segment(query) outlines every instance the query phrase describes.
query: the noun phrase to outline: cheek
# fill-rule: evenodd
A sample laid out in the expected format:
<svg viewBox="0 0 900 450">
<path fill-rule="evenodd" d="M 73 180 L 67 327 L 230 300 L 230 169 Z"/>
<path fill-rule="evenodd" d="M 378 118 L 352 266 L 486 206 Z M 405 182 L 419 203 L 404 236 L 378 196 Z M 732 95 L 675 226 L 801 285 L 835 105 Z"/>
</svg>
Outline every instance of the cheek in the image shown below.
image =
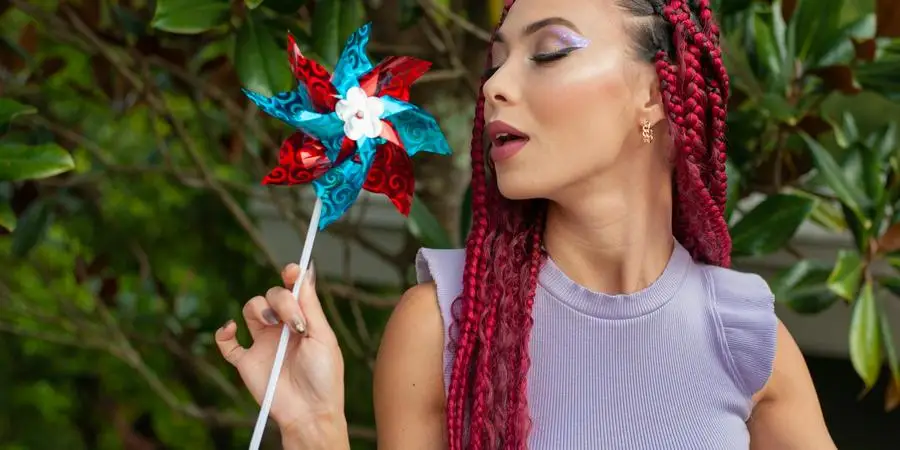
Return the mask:
<svg viewBox="0 0 900 450">
<path fill-rule="evenodd" d="M 541 132 L 541 140 L 554 147 L 577 145 L 602 132 L 606 141 L 610 142 L 609 134 L 611 130 L 621 127 L 627 116 L 626 112 L 628 105 L 628 89 L 621 68 L 614 64 L 603 65 L 595 63 L 579 66 L 572 64 L 570 68 L 555 68 L 535 77 L 540 79 L 533 82 L 527 94 L 529 106 Z"/>
</svg>

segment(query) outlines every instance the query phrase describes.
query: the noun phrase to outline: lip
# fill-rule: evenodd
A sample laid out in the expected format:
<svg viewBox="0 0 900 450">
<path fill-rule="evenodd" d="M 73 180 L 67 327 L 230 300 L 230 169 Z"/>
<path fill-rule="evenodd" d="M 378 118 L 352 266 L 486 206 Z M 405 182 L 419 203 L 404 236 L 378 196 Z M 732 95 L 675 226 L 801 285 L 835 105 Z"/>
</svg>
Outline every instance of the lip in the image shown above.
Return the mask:
<svg viewBox="0 0 900 450">
<path fill-rule="evenodd" d="M 508 159 L 512 157 L 520 151 L 529 141 L 529 136 L 507 123 L 499 121 L 493 121 L 487 124 L 486 131 L 492 145 L 490 152 L 490 157 L 496 162 Z M 504 133 L 520 136 L 524 139 L 505 142 L 500 142 L 497 136 Z"/>
</svg>

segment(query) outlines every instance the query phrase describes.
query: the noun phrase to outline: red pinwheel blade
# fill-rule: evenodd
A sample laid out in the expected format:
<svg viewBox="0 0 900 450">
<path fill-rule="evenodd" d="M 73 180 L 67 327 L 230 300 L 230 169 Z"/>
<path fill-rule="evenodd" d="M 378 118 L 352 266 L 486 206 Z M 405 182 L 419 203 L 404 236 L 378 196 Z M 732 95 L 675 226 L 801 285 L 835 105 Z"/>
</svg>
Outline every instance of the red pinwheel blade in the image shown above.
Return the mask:
<svg viewBox="0 0 900 450">
<path fill-rule="evenodd" d="M 286 185 L 307 184 L 322 176 L 330 168 L 331 164 L 326 155 L 324 146 L 318 141 L 300 132 L 296 132 L 284 141 L 279 152 L 279 165 L 264 177 L 262 184 L 267 185 Z"/>
<path fill-rule="evenodd" d="M 416 80 L 429 70 L 431 64 L 430 62 L 407 56 L 397 57 L 393 56 L 385 59 L 377 66 L 360 78 L 359 82 L 362 89 L 370 96 L 374 95 L 381 96 L 390 96 L 402 101 L 409 101 L 409 88 Z"/>
<path fill-rule="evenodd" d="M 405 216 L 409 214 L 414 191 L 414 178 L 412 162 L 403 148 L 389 142 L 378 147 L 373 165 L 369 171 L 363 188 L 371 192 L 385 194 L 391 201 L 399 212 Z"/>
<path fill-rule="evenodd" d="M 337 93 L 334 87 L 331 83 L 331 75 L 325 68 L 315 61 L 307 58 L 303 56 L 293 36 L 288 34 L 288 55 L 291 68 L 295 77 L 306 86 L 309 95 L 319 112 L 332 112 L 338 100 L 336 97 Z"/>
<path fill-rule="evenodd" d="M 400 140 L 399 135 L 396 129 L 393 124 L 385 120 L 381 122 L 384 124 L 380 136 L 389 142 L 397 145 L 402 147 L 403 144 Z"/>
<path fill-rule="evenodd" d="M 356 142 L 346 137 L 342 140 L 342 145 L 336 161 L 335 162 L 335 166 L 341 163 L 346 159 L 352 155 L 358 160 L 358 154 L 356 151 Z"/>
</svg>

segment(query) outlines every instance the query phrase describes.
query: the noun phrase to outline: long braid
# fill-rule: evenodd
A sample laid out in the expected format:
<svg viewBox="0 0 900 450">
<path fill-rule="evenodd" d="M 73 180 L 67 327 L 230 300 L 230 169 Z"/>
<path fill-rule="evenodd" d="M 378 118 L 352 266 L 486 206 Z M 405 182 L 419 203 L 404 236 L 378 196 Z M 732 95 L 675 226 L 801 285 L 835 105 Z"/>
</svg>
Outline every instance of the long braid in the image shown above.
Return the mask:
<svg viewBox="0 0 900 450">
<path fill-rule="evenodd" d="M 518 327 L 526 331 L 524 340 L 517 342 L 516 351 L 510 355 L 515 358 L 513 362 L 514 374 L 519 374 L 515 389 L 510 390 L 508 403 L 514 407 L 507 419 L 506 432 L 508 439 L 505 446 L 505 450 L 522 450 L 528 447 L 526 439 L 530 433 L 531 421 L 528 413 L 527 392 L 527 375 L 531 362 L 528 349 L 528 344 L 530 340 L 530 332 L 533 326 L 533 314 L 534 298 L 537 287 L 539 272 L 544 259 L 544 253 L 542 245 L 542 238 L 545 226 L 545 212 L 539 209 L 532 231 L 530 242 L 530 262 L 527 266 L 528 274 L 527 292 L 524 310 L 516 314 Z"/>
<path fill-rule="evenodd" d="M 483 165 L 483 155 L 482 140 L 484 124 L 483 110 L 484 98 L 482 93 L 477 101 L 472 140 L 472 207 L 473 213 L 472 226 L 467 242 L 463 292 L 454 303 L 454 325 L 457 329 L 451 378 L 447 398 L 447 410 L 448 436 L 451 450 L 462 450 L 465 425 L 465 404 L 468 393 L 469 374 L 467 368 L 473 352 L 477 321 L 482 305 L 477 301 L 478 275 L 485 265 L 486 259 L 481 253 L 488 227 L 486 215 L 485 171 Z"/>
<path fill-rule="evenodd" d="M 727 104 L 730 92 L 729 80 L 719 45 L 719 29 L 714 19 L 709 0 L 699 0 L 698 5 L 700 22 L 707 32 L 706 37 L 701 33 L 695 33 L 695 39 L 700 39 L 704 42 L 708 52 L 713 73 L 710 84 L 711 88 L 709 94 L 710 103 L 711 141 L 711 155 L 713 166 L 713 178 L 711 186 L 711 195 L 724 213 L 727 193 L 727 177 L 725 168 L 726 156 L 726 140 L 725 136 L 726 126 Z"/>
<path fill-rule="evenodd" d="M 482 89 L 477 100 L 471 143 L 472 188 L 472 226 L 466 242 L 466 261 L 463 278 L 463 291 L 453 304 L 453 321 L 451 337 L 451 346 L 454 356 L 447 398 L 447 421 L 449 446 L 450 450 L 463 450 L 466 436 L 467 408 L 470 381 L 473 375 L 469 365 L 478 351 L 476 347 L 479 319 L 484 308 L 484 303 L 478 291 L 483 284 L 479 282 L 479 275 L 485 273 L 490 262 L 484 251 L 489 227 L 487 209 L 488 198 L 483 139 L 485 122 L 484 115 L 484 94 Z M 485 61 L 485 69 L 490 68 L 492 63 L 490 53 Z M 482 87 L 486 80 L 484 76 L 481 81 Z M 480 446 L 471 446 L 468 448 L 480 448 Z"/>
<path fill-rule="evenodd" d="M 697 31 L 689 5 L 681 0 L 672 0 L 661 9 L 661 14 L 674 28 L 674 45 L 678 64 L 664 51 L 657 53 L 656 59 L 666 64 L 657 64 L 658 75 L 668 95 L 667 108 L 673 128 L 672 133 L 678 153 L 675 163 L 676 199 L 674 229 L 676 236 L 695 258 L 703 262 L 726 266 L 730 265 L 730 240 L 723 214 L 724 209 L 726 178 L 724 167 L 725 150 L 724 134 L 725 98 L 717 91 L 728 82 L 717 80 L 707 83 L 703 62 L 716 60 L 710 54 L 713 41 Z M 713 130 L 708 134 L 703 127 L 711 109 Z M 712 64 L 716 79 L 723 76 Z M 676 111 L 671 106 L 676 102 L 682 107 Z M 706 49 L 707 55 L 701 53 Z"/>
</svg>

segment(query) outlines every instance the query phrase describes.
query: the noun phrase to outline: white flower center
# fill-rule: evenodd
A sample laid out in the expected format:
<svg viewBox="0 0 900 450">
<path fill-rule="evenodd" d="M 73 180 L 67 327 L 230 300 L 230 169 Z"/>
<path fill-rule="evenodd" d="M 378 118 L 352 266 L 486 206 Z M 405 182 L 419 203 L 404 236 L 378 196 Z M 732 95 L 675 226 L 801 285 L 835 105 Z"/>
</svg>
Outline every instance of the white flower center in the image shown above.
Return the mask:
<svg viewBox="0 0 900 450">
<path fill-rule="evenodd" d="M 349 139 L 356 141 L 365 138 L 374 138 L 379 136 L 383 128 L 383 124 L 380 118 L 384 111 L 384 105 L 379 97 L 368 97 L 360 87 L 351 87 L 347 92 L 345 98 L 339 101 L 336 105 L 335 111 L 337 115 L 344 123 L 344 132 Z"/>
</svg>

